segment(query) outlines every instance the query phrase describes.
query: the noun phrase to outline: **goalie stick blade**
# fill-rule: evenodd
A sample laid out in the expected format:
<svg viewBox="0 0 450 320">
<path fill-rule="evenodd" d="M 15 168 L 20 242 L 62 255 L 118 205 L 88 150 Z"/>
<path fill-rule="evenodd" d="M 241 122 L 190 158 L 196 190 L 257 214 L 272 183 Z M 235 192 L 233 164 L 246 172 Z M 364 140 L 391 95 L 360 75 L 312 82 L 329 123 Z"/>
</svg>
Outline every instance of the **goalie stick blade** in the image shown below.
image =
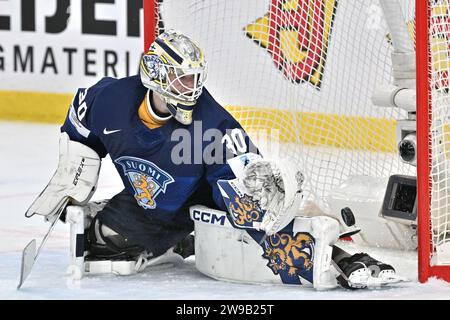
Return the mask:
<svg viewBox="0 0 450 320">
<path fill-rule="evenodd" d="M 61 204 L 61 205 L 54 217 L 48 230 L 41 242 L 38 249 L 36 251 L 36 240 L 34 239 L 27 245 L 23 251 L 22 259 L 21 272 L 21 276 L 18 288 L 19 289 L 23 284 L 29 274 L 43 247 L 50 236 L 55 226 L 68 203 L 69 199 L 67 197 Z"/>
<path fill-rule="evenodd" d="M 22 252 L 22 258 L 21 271 L 19 285 L 18 283 L 17 289 L 21 289 L 20 288 L 30 273 L 36 258 L 36 241 L 34 238 L 24 249 Z"/>
</svg>

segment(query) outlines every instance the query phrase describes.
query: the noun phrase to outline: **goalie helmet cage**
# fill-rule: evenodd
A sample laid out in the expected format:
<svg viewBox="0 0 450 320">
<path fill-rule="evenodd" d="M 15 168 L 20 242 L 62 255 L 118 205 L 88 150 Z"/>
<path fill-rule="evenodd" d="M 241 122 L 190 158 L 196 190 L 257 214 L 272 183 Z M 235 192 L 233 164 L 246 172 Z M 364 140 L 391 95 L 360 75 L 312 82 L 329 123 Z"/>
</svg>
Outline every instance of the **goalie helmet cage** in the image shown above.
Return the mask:
<svg viewBox="0 0 450 320">
<path fill-rule="evenodd" d="M 332 190 L 354 175 L 389 177 L 393 174 L 417 175 L 418 245 L 418 273 L 421 283 L 434 276 L 450 282 L 450 166 L 448 159 L 450 144 L 450 107 L 448 70 L 450 66 L 450 0 L 368 0 L 364 1 L 344 0 L 208 0 L 144 0 L 144 46 L 147 50 L 155 36 L 165 29 L 173 28 L 184 32 L 198 42 L 205 52 L 209 69 L 207 88 L 219 102 L 239 120 L 246 130 L 277 129 L 280 137 L 281 153 L 297 163 L 311 176 L 308 187 L 311 197 L 322 208 L 327 208 L 327 197 Z M 401 161 L 397 154 L 396 122 L 411 117 L 404 109 L 375 106 L 372 97 L 377 85 L 399 82 L 394 73 L 393 53 L 413 51 L 415 46 L 415 79 L 400 84 L 416 91 L 417 111 L 417 168 Z M 402 10 L 394 10 L 397 3 Z"/>
</svg>

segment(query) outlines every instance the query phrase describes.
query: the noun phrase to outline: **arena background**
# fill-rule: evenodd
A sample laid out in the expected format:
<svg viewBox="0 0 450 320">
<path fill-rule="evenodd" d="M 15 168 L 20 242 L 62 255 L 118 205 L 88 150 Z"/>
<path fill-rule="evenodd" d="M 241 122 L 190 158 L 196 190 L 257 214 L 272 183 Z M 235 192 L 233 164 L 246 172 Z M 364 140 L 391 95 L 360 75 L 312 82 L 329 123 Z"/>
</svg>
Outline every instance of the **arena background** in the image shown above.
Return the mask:
<svg viewBox="0 0 450 320">
<path fill-rule="evenodd" d="M 383 108 L 373 108 L 369 114 L 353 109 L 349 115 L 346 106 L 353 100 L 368 105 L 372 104 L 366 94 L 357 90 L 347 93 L 348 88 L 356 88 L 361 78 L 369 78 L 379 61 L 369 61 L 360 69 L 350 70 L 341 56 L 334 58 L 328 51 L 334 50 L 339 51 L 339 47 L 323 50 L 322 62 L 316 74 L 306 75 L 311 80 L 298 83 L 290 83 L 273 63 L 272 58 L 265 48 L 267 42 L 265 22 L 268 12 L 268 1 L 249 0 L 244 5 L 252 13 L 239 14 L 231 20 L 213 18 L 222 16 L 224 8 L 213 0 L 204 14 L 209 26 L 179 19 L 178 14 L 191 11 L 190 2 L 165 0 L 159 2 L 163 3 L 162 18 L 171 27 L 183 26 L 183 31 L 196 38 L 204 49 L 209 63 L 208 88 L 219 102 L 240 120 L 241 124 L 247 129 L 256 125 L 254 119 L 258 119 L 258 128 L 272 127 L 280 131 L 281 140 L 285 142 L 298 142 L 298 138 L 306 145 L 328 145 L 340 148 L 392 152 L 396 150 L 395 121 L 386 117 Z M 56 1 L 28 0 L 17 1 L 0 0 L 0 115 L 0 119 L 53 123 L 62 123 L 75 89 L 92 85 L 103 76 L 122 77 L 138 73 L 138 62 L 143 50 L 143 19 L 142 0 L 115 1 L 111 0 Z M 346 17 L 337 15 L 334 22 L 331 14 L 337 10 L 345 10 L 345 1 L 338 6 L 336 0 L 322 0 L 330 15 L 325 18 L 332 26 L 324 30 L 325 47 L 332 39 L 336 43 L 345 43 L 350 48 L 358 39 L 339 27 L 346 24 L 338 21 Z M 370 32 L 378 30 L 377 13 L 370 6 L 367 11 L 354 18 Z M 213 28 L 218 31 L 227 30 L 216 37 L 202 36 L 201 28 Z M 276 92 L 273 101 L 261 93 L 261 85 Z M 215 57 L 217 50 L 231 53 L 226 63 Z M 344 66 L 351 76 L 343 82 L 339 77 Z M 288 58 L 301 63 L 302 52 Z M 388 46 L 386 39 L 378 38 L 380 48 Z M 260 72 L 261 62 L 270 67 L 268 72 Z M 239 3 L 235 0 L 227 2 L 226 6 L 233 7 Z M 296 123 L 302 124 L 294 134 L 291 128 L 296 127 Z M 292 48 L 292 44 L 280 43 L 286 49 Z M 331 91 L 333 99 L 332 103 L 323 97 L 330 96 Z M 298 106 L 306 100 L 310 105 Z M 354 128 L 367 128 L 356 132 Z M 237 77 L 243 81 L 230 80 Z M 369 59 L 376 59 L 373 54 Z"/>
<path fill-rule="evenodd" d="M 23 1 L 1 0 L 0 8 L 0 119 L 55 123 L 62 123 L 74 93 L 78 87 L 88 87 L 104 76 L 119 77 L 136 74 L 138 70 L 138 62 L 143 49 L 142 32 L 142 0 L 116 1 L 112 0 L 92 1 L 56 1 Z"/>
</svg>

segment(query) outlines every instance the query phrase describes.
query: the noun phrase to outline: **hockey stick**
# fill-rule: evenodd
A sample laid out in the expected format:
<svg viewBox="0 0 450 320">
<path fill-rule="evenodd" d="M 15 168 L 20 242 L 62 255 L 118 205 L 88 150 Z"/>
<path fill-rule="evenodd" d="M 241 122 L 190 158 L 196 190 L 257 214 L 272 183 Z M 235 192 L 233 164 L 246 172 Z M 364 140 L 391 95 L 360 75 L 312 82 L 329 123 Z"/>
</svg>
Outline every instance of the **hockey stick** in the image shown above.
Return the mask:
<svg viewBox="0 0 450 320">
<path fill-rule="evenodd" d="M 49 229 L 43 239 L 37 251 L 36 250 L 36 240 L 34 239 L 25 247 L 22 253 L 21 271 L 19 285 L 18 283 L 17 289 L 20 289 L 23 284 L 28 276 L 31 272 L 33 266 L 36 261 L 38 256 L 53 230 L 62 213 L 66 207 L 68 203 L 69 199 L 67 198 L 62 204 L 62 205 L 55 215 L 54 221 L 51 224 Z"/>
</svg>

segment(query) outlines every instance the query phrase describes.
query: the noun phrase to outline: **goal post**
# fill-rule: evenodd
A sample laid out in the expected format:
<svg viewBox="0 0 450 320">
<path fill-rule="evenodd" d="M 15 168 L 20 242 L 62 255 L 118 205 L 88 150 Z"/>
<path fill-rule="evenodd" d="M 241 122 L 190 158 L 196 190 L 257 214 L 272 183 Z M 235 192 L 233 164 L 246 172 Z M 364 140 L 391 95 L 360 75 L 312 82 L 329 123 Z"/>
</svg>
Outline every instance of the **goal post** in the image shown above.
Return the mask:
<svg viewBox="0 0 450 320">
<path fill-rule="evenodd" d="M 450 281 L 450 90 L 448 75 L 450 67 L 450 0 L 207 0 L 143 0 L 144 18 L 144 50 L 163 29 L 177 29 L 191 37 L 203 48 L 208 65 L 207 88 L 219 103 L 239 121 L 261 148 L 264 155 L 279 156 L 284 163 L 295 163 L 306 175 L 305 198 L 328 214 L 339 215 L 340 209 L 347 206 L 351 207 L 363 230 L 364 242 L 398 248 L 418 249 L 418 278 L 422 282 L 433 276 Z M 410 203 L 398 208 L 389 208 L 389 187 L 404 181 L 411 184 L 403 194 Z M 386 208 L 395 213 L 393 218 L 384 213 Z M 276 149 L 268 142 L 271 138 L 275 140 Z M 412 197 L 410 189 L 417 191 Z"/>
<path fill-rule="evenodd" d="M 144 26 L 144 36 L 143 38 L 144 50 L 147 50 L 157 34 L 158 4 L 158 0 L 143 0 Z"/>
<path fill-rule="evenodd" d="M 418 195 L 418 272 L 420 281 L 424 282 L 431 277 L 437 277 L 450 282 L 450 207 L 447 203 L 450 199 L 450 190 L 448 186 L 449 168 L 450 162 L 447 154 L 450 113 L 449 87 L 448 76 L 450 44 L 450 5 L 448 1 L 416 0 L 416 30 L 417 43 L 416 47 L 417 65 L 417 138 L 418 152 L 417 173 Z"/>
<path fill-rule="evenodd" d="M 417 142 L 418 146 L 417 173 L 417 191 L 418 195 L 427 195 L 418 198 L 418 259 L 419 281 L 425 282 L 431 274 L 430 265 L 431 241 L 431 229 L 429 213 L 430 209 L 430 169 L 431 159 L 429 151 L 428 138 L 428 134 L 430 118 L 428 101 L 429 93 L 429 83 L 430 79 L 428 69 L 429 62 L 430 58 L 428 53 L 430 48 L 428 39 L 429 35 L 428 17 L 430 12 L 427 0 L 416 0 L 416 42 L 417 72 L 416 76 L 417 84 Z"/>
</svg>

